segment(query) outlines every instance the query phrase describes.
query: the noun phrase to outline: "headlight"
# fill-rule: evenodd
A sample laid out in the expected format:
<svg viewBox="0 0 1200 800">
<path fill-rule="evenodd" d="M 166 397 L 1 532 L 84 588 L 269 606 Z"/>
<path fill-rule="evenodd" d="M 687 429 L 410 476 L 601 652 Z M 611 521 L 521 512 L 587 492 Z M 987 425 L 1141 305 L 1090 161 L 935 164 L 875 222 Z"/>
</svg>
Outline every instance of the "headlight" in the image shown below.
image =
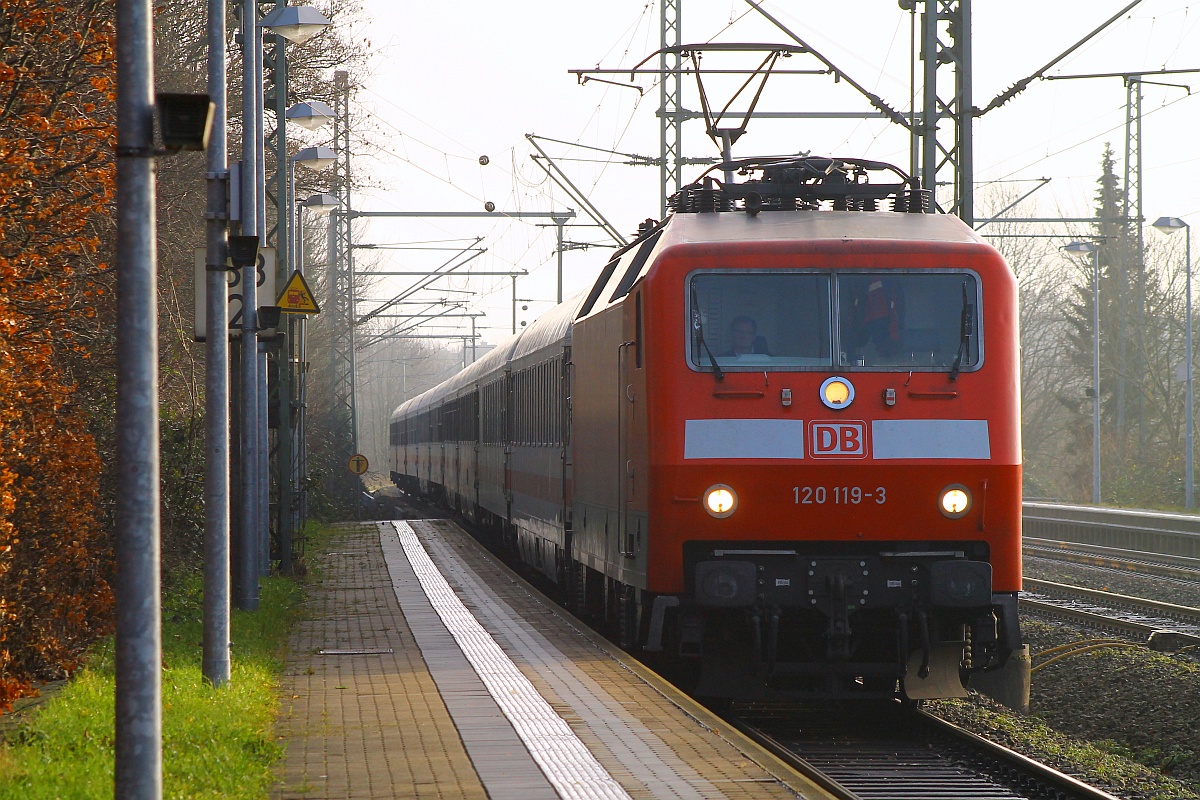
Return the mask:
<svg viewBox="0 0 1200 800">
<path fill-rule="evenodd" d="M 952 484 L 942 490 L 939 500 L 939 509 L 944 516 L 954 519 L 961 518 L 969 511 L 971 504 L 971 496 L 968 488 L 960 484 Z"/>
<path fill-rule="evenodd" d="M 847 407 L 853 402 L 855 394 L 854 388 L 848 379 L 838 376 L 827 378 L 820 386 L 820 399 L 829 409 L 839 410 Z"/>
<path fill-rule="evenodd" d="M 709 514 L 717 518 L 724 518 L 730 516 L 736 509 L 738 501 L 736 493 L 731 487 L 721 484 L 716 484 L 705 491 L 703 499 L 704 507 Z"/>
</svg>

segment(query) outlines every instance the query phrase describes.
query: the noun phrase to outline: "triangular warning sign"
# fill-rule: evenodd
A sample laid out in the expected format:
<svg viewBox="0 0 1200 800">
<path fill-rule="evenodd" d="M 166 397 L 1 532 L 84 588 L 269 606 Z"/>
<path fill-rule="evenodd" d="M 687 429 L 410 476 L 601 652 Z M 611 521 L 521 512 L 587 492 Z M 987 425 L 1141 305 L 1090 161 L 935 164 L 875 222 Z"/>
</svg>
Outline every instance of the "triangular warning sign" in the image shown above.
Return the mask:
<svg viewBox="0 0 1200 800">
<path fill-rule="evenodd" d="M 290 313 L 319 314 L 320 310 L 306 281 L 300 271 L 295 271 L 277 300 L 277 306 L 284 312 Z"/>
</svg>

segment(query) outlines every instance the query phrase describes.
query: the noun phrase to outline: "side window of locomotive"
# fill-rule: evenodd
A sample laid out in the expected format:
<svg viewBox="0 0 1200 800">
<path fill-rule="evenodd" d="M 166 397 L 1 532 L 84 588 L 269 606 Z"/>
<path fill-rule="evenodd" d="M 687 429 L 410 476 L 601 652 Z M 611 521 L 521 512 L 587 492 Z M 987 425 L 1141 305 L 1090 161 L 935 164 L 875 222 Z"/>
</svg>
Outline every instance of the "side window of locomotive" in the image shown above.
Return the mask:
<svg viewBox="0 0 1200 800">
<path fill-rule="evenodd" d="M 979 364 L 980 340 L 978 285 L 975 276 L 969 274 L 888 272 L 884 273 L 841 273 L 837 278 L 839 317 L 839 365 L 846 367 L 881 367 L 910 368 L 939 371 L 952 369 L 957 361 L 959 369 L 969 369 Z"/>
<path fill-rule="evenodd" d="M 793 369 L 799 367 L 827 367 L 832 366 L 830 280 L 829 274 L 772 271 L 768 272 L 704 273 L 693 276 L 690 291 L 690 359 L 697 368 L 712 368 L 712 358 L 725 370 L 752 369 Z"/>
</svg>

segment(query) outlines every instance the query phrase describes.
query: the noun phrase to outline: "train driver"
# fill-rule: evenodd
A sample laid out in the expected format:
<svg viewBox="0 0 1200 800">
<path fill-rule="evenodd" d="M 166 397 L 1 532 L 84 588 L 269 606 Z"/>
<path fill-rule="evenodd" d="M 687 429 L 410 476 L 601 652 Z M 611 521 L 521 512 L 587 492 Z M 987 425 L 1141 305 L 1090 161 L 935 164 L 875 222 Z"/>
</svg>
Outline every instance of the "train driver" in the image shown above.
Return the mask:
<svg viewBox="0 0 1200 800">
<path fill-rule="evenodd" d="M 861 287 L 852 307 L 850 345 L 862 356 L 865 345 L 873 346 L 875 359 L 893 360 L 898 354 L 900 349 L 904 310 L 904 300 L 901 288 L 883 277 L 870 276 L 865 287 Z"/>
<path fill-rule="evenodd" d="M 757 334 L 758 330 L 756 321 L 752 317 L 741 315 L 734 318 L 730 324 L 730 348 L 720 354 L 721 358 L 736 357 L 746 354 L 770 355 L 765 339 Z"/>
</svg>

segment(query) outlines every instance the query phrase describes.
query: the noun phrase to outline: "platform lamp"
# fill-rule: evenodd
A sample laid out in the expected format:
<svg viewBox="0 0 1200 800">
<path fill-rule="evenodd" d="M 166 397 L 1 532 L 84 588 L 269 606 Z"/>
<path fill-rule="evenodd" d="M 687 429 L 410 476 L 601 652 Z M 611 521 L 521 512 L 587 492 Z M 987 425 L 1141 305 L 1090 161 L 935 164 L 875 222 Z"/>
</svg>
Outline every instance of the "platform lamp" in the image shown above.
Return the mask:
<svg viewBox="0 0 1200 800">
<path fill-rule="evenodd" d="M 1185 507 L 1189 512 L 1194 506 L 1193 401 L 1192 297 L 1190 243 L 1190 226 L 1181 218 L 1162 216 L 1153 223 L 1154 228 L 1166 234 L 1170 235 L 1181 229 L 1186 232 L 1185 257 L 1186 280 L 1185 285 L 1186 300 L 1185 307 L 1185 352 L 1186 356 L 1185 427 Z"/>
<path fill-rule="evenodd" d="M 1098 245 L 1090 242 L 1074 241 L 1063 247 L 1066 252 L 1090 254 L 1092 270 L 1093 312 L 1092 326 L 1093 330 L 1093 384 L 1090 391 L 1093 408 L 1093 461 L 1092 470 L 1093 476 L 1092 499 L 1093 504 L 1100 505 L 1100 394 L 1099 369 L 1099 286 Z"/>
<path fill-rule="evenodd" d="M 277 6 L 259 22 L 262 27 L 269 28 L 292 43 L 302 44 L 328 27 L 332 23 L 318 9 L 308 6 Z"/>
<path fill-rule="evenodd" d="M 334 109 L 322 101 L 318 100 L 310 100 L 297 103 L 285 110 L 285 120 L 293 122 L 308 130 L 317 130 L 332 121 L 336 115 Z"/>
<path fill-rule="evenodd" d="M 337 196 L 329 193 L 318 193 L 307 198 L 302 202 L 302 206 L 312 211 L 320 216 L 327 216 L 334 210 L 338 208 L 340 203 Z"/>
</svg>

